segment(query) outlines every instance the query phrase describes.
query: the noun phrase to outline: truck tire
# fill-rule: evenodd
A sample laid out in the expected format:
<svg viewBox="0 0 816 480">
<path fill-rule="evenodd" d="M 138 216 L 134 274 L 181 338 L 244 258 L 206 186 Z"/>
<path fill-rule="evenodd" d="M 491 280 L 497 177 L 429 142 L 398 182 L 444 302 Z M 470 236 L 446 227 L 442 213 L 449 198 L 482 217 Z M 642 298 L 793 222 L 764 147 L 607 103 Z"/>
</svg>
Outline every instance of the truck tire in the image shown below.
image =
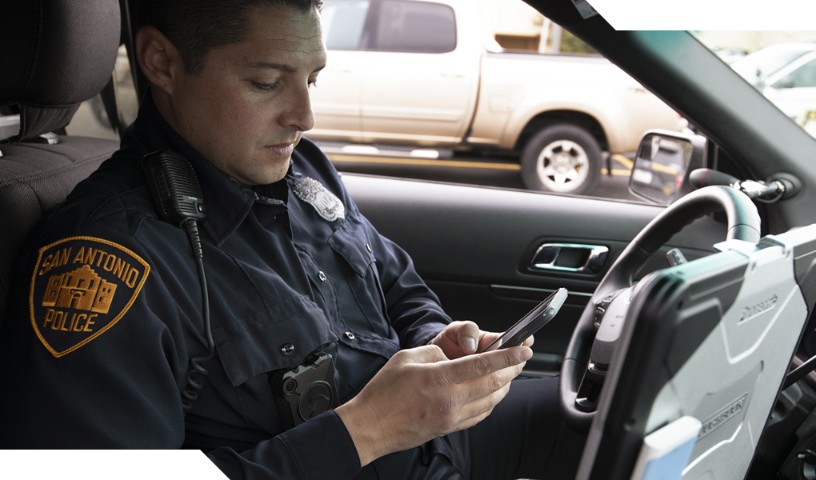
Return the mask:
<svg viewBox="0 0 816 480">
<path fill-rule="evenodd" d="M 562 193 L 579 194 L 589 192 L 599 181 L 602 165 L 602 152 L 598 142 L 587 130 L 575 125 L 563 124 L 546 127 L 531 138 L 524 148 L 521 155 L 522 179 L 527 189 Z"/>
</svg>

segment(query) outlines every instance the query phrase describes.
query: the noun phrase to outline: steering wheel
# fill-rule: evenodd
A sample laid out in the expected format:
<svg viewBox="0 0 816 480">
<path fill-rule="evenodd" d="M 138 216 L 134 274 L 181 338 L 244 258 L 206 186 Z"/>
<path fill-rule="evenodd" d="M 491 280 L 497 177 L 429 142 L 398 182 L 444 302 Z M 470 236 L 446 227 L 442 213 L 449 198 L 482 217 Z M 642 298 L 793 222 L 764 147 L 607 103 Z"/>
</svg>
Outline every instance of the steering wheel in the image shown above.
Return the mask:
<svg viewBox="0 0 816 480">
<path fill-rule="evenodd" d="M 616 335 L 628 310 L 628 298 L 634 285 L 634 276 L 645 264 L 648 259 L 676 233 L 696 219 L 711 212 L 724 211 L 727 218 L 727 240 L 735 239 L 756 243 L 760 240 L 760 219 L 756 207 L 747 195 L 734 188 L 722 186 L 708 186 L 689 193 L 671 205 L 643 228 L 615 261 L 599 284 L 578 321 L 565 354 L 561 369 L 559 396 L 563 413 L 572 426 L 582 432 L 587 432 L 594 416 L 606 368 L 615 346 Z"/>
</svg>

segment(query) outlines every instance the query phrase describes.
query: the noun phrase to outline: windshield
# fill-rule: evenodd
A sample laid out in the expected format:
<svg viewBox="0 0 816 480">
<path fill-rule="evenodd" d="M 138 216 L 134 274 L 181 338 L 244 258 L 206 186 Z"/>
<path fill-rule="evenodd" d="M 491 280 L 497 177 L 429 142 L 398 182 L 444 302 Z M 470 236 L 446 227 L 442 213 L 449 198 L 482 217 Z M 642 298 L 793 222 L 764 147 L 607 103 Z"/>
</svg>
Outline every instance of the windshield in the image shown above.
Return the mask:
<svg viewBox="0 0 816 480">
<path fill-rule="evenodd" d="M 734 61 L 731 65 L 735 71 L 755 85 L 761 85 L 765 79 L 808 52 L 816 50 L 816 44 L 804 43 L 782 43 L 765 47 Z"/>
<path fill-rule="evenodd" d="M 719 32 L 705 31 L 695 31 L 694 35 L 744 78 L 761 92 L 765 97 L 795 123 L 816 136 L 816 82 L 812 78 L 816 72 L 816 63 L 809 60 L 816 50 L 816 31 L 793 31 L 789 32 L 771 31 L 723 31 Z M 732 54 L 736 51 L 743 52 L 738 58 L 734 59 Z"/>
</svg>

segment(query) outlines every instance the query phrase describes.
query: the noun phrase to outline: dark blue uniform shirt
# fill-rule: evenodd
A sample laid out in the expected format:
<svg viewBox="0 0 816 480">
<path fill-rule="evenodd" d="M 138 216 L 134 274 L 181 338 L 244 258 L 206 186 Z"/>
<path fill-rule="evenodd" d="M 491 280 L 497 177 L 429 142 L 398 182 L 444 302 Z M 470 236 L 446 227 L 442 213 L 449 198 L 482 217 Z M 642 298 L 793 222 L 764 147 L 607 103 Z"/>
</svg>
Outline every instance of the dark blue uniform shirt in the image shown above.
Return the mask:
<svg viewBox="0 0 816 480">
<path fill-rule="evenodd" d="M 270 185 L 248 187 L 223 174 L 173 131 L 149 99 L 123 140 L 122 149 L 75 189 L 64 204 L 48 215 L 23 252 L 9 297 L 3 332 L 1 447 L 12 448 L 190 448 L 204 449 L 229 476 L 288 478 L 349 478 L 360 472 L 359 460 L 345 426 L 331 410 L 286 431 L 286 419 L 276 405 L 271 382 L 274 373 L 297 367 L 312 351 L 321 350 L 334 356 L 340 403 L 350 399 L 398 349 L 425 344 L 450 321 L 433 294 L 416 273 L 406 252 L 381 235 L 359 212 L 327 158 L 308 140 L 301 141 L 292 157 L 292 165 L 285 179 Z M 197 173 L 206 206 L 206 218 L 200 223 L 216 356 L 205 365 L 209 373 L 199 397 L 185 416 L 180 398 L 190 358 L 208 353 L 199 280 L 186 231 L 159 218 L 140 165 L 143 155 L 168 148 L 187 156 Z M 305 178 L 317 180 L 318 197 L 336 196 L 343 204 L 344 218 L 326 220 L 307 195 L 302 200 L 292 189 Z"/>
</svg>

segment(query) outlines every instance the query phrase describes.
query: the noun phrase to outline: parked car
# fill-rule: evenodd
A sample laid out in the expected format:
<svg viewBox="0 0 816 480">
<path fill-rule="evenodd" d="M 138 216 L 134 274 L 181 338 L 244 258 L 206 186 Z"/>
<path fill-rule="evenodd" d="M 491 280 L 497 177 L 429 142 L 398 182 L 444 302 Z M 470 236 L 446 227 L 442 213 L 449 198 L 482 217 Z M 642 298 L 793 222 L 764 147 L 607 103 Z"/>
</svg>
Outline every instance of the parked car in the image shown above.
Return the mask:
<svg viewBox="0 0 816 480">
<path fill-rule="evenodd" d="M 795 60 L 767 78 L 762 93 L 785 113 L 796 121 L 803 125 L 812 122 L 813 115 L 816 110 L 816 50 Z"/>
<path fill-rule="evenodd" d="M 769 45 L 734 61 L 731 65 L 734 70 L 755 86 L 761 88 L 768 84 L 767 79 L 792 63 L 816 51 L 816 42 L 787 42 Z"/>
<path fill-rule="evenodd" d="M 589 438 L 578 479 L 630 479 L 643 464 L 670 469 L 675 479 L 814 479 L 816 381 L 813 377 L 816 242 L 813 226 L 816 221 L 816 141 L 687 31 L 616 31 L 601 16 L 576 7 L 574 0 L 530 0 L 530 4 L 597 50 L 691 122 L 698 135 L 654 137 L 662 153 L 643 156 L 659 166 L 664 158 L 672 177 L 662 178 L 658 188 L 668 203 L 609 200 L 558 193 L 498 189 L 352 174 L 341 177 L 361 210 L 382 233 L 405 248 L 452 318 L 476 320 L 485 330 L 503 331 L 547 294 L 565 286 L 570 293 L 558 316 L 536 335 L 535 354 L 526 366 L 528 375 L 558 375 L 565 380 L 561 409 Z M 8 267 L 44 209 L 61 202 L 72 187 L 117 148 L 116 143 L 57 133 L 22 141 L 12 138 L 20 128 L 19 108 L 37 107 L 2 92 L 2 132 L 8 132 L 0 145 L 0 210 L 6 223 L 0 251 L 0 286 L 5 294 Z M 38 461 L 23 463 L 24 452 L 9 454 L 0 465 L 1 472 L 14 477 L 22 468 L 33 477 L 87 475 L 89 466 L 110 465 L 109 479 L 144 467 L 162 468 L 157 461 L 123 465 L 108 452 L 98 451 L 95 460 L 73 465 L 47 461 L 54 452 L 35 452 Z M 702 166 L 720 174 L 721 185 L 693 190 L 691 169 Z M 605 377 L 586 356 L 596 347 L 584 341 L 598 332 L 609 334 L 596 344 L 608 354 Z M 537 78 L 537 61 L 548 65 L 548 57 L 529 56 L 509 78 Z M 577 373 L 606 379 L 582 398 L 576 395 Z M 111 374 L 99 394 L 96 407 L 108 402 L 104 392 L 117 390 L 117 375 Z M 86 100 L 97 93 L 80 81 L 64 82 L 82 92 L 72 101 Z M 702 140 L 706 145 L 677 161 L 683 145 Z M 47 12 L 84 13 L 82 2 L 61 2 L 68 7 Z M 65 63 L 96 61 L 94 44 L 83 46 L 88 53 Z M 652 184 L 649 174 L 657 168 L 639 165 L 639 184 Z M 765 193 L 752 199 L 742 193 L 750 180 Z M 10 56 L 0 56 L 4 71 L 18 73 Z M 333 68 L 344 65 L 343 53 L 330 52 Z M 756 351 L 768 355 L 738 371 Z M 27 368 L 23 359 L 16 359 L 3 368 Z M 337 88 L 325 76 L 317 90 Z M 78 155 L 91 146 L 96 156 Z M 346 91 L 358 94 L 360 89 L 346 84 Z M 15 0 L 13 4 L 30 5 L 29 0 Z M 261 437 L 265 427 L 252 425 Z M 3 392 L 24 397 L 30 392 Z M 355 23 L 343 23 L 353 34 Z M 86 25 L 97 30 L 111 25 Z M 529 88 L 547 90 L 544 83 Z"/>
<path fill-rule="evenodd" d="M 310 135 L 314 139 L 369 145 L 446 149 L 455 151 L 512 153 L 520 162 L 524 184 L 530 189 L 567 193 L 588 193 L 598 182 L 609 155 L 633 152 L 643 132 L 649 128 L 679 129 L 680 116 L 609 61 L 595 55 L 551 55 L 497 51 L 482 24 L 476 3 L 465 0 L 384 1 L 380 9 L 369 8 L 378 2 L 338 0 L 327 0 L 322 8 L 330 60 L 312 100 L 317 122 Z"/>
<path fill-rule="evenodd" d="M 809 124 L 809 129 L 813 128 L 813 118 L 816 113 L 816 42 L 802 42 L 777 44 L 766 47 L 747 56 L 733 64 L 734 69 L 750 82 L 787 115 L 803 126 Z"/>
</svg>

